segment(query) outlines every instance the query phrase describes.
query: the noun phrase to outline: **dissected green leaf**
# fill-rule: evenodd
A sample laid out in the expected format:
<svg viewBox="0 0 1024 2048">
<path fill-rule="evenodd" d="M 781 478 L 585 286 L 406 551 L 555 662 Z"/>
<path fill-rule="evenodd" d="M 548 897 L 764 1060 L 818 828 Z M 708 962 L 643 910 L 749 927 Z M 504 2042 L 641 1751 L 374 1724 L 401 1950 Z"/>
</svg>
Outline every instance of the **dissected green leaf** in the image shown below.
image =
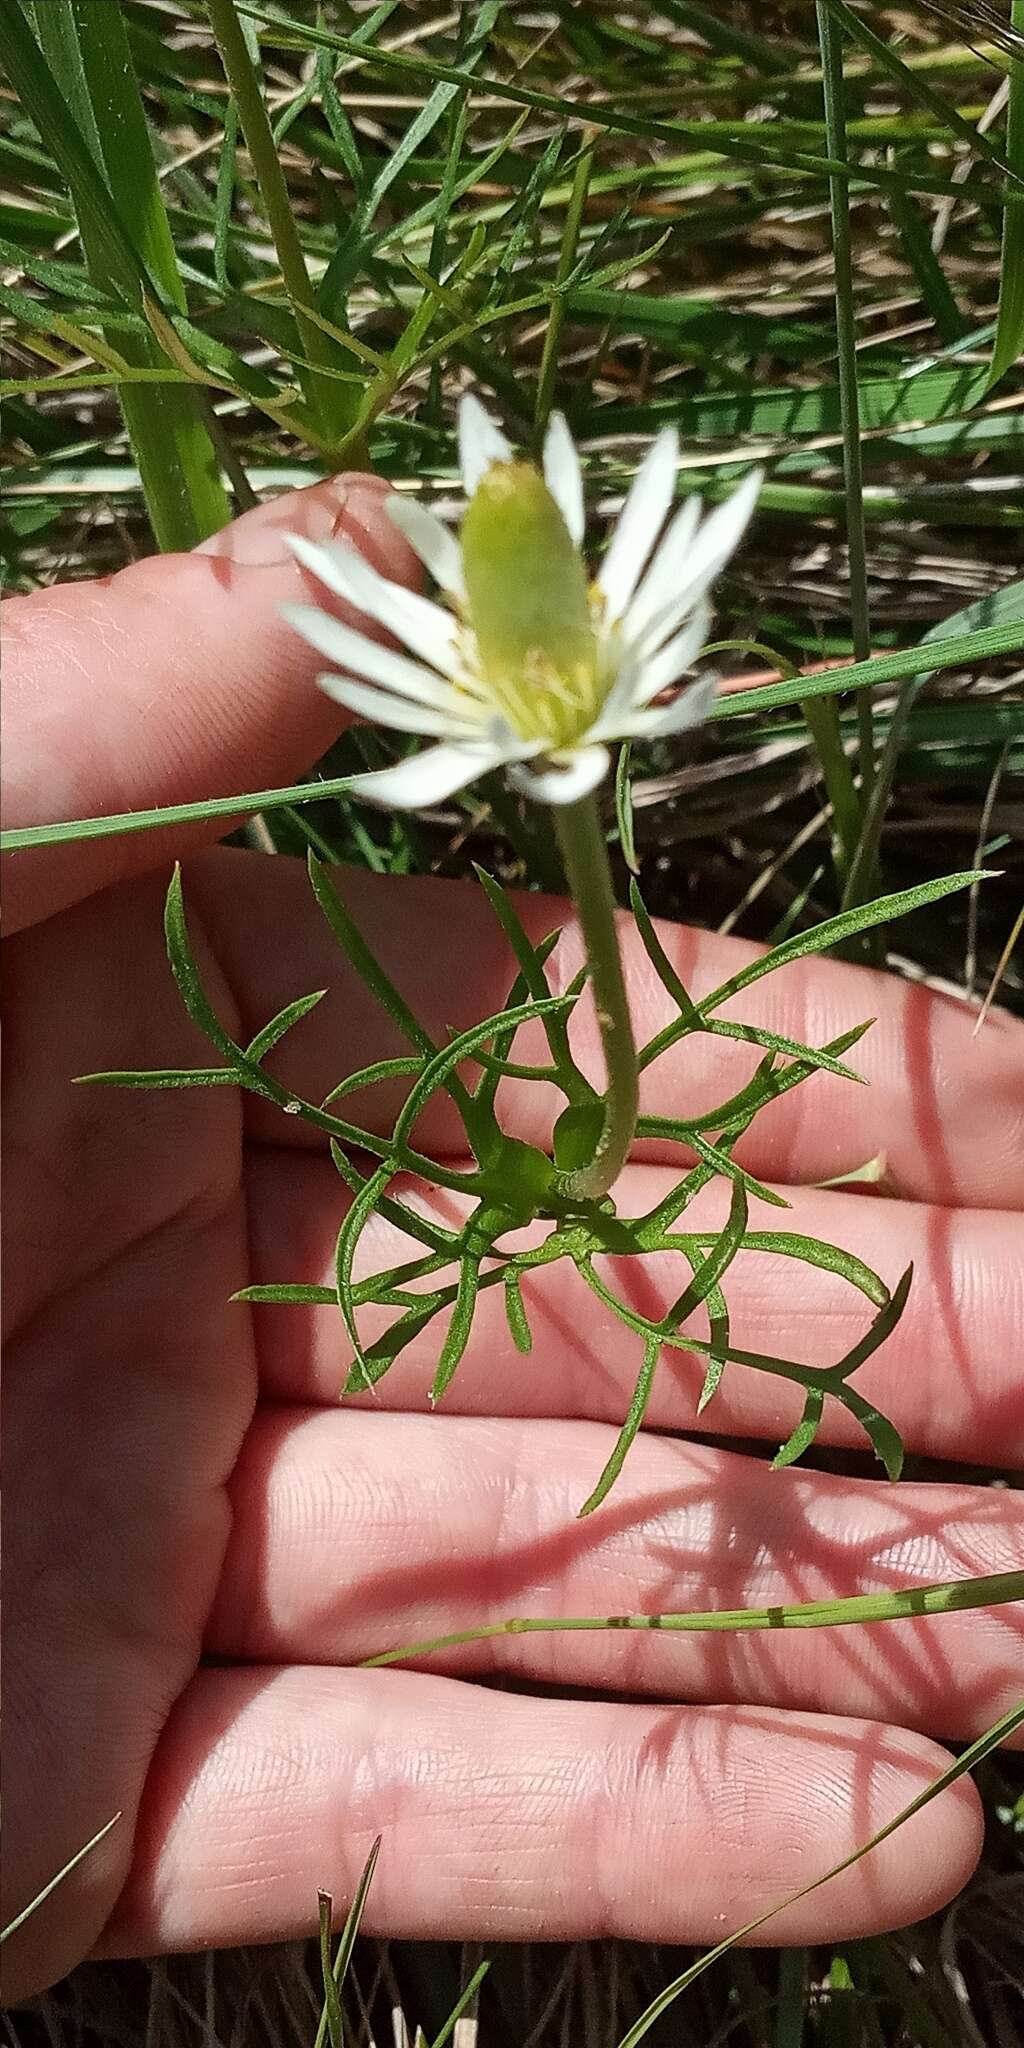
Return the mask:
<svg viewBox="0 0 1024 2048">
<path fill-rule="evenodd" d="M 189 1016 L 202 1032 L 233 1065 L 243 1066 L 247 1056 L 221 1024 L 206 995 L 201 976 L 191 945 L 185 914 L 180 863 L 176 864 L 166 895 L 164 925 L 168 956 L 174 978 Z"/>
<path fill-rule="evenodd" d="M 247 1059 L 257 1064 L 272 1050 L 276 1047 L 288 1032 L 317 1006 L 326 994 L 326 990 L 319 990 L 288 1004 L 258 1032 L 248 1046 L 246 1054 Z"/>
<path fill-rule="evenodd" d="M 869 1330 L 830 1371 L 829 1377 L 837 1381 L 846 1379 L 876 1351 L 892 1332 L 901 1318 L 907 1303 L 913 1278 L 914 1268 L 912 1263 L 905 1270 L 892 1294 L 881 1306 Z"/>
<path fill-rule="evenodd" d="M 441 1350 L 429 1397 L 432 1405 L 438 1402 L 444 1395 L 464 1354 L 469 1341 L 479 1288 L 479 1261 L 463 1254 L 460 1265 L 458 1288 L 451 1318 Z"/>
<path fill-rule="evenodd" d="M 802 1417 L 787 1440 L 779 1449 L 772 1461 L 772 1469 L 782 1469 L 798 1461 L 814 1442 L 823 1413 L 824 1394 L 821 1388 L 809 1388 L 806 1394 Z"/>
<path fill-rule="evenodd" d="M 618 1435 L 615 1446 L 592 1492 L 578 1511 L 580 1518 L 590 1515 L 604 1500 L 622 1469 L 627 1453 L 641 1426 L 649 1400 L 661 1347 L 661 1338 L 656 1335 L 647 1339 L 644 1349 L 643 1360 L 626 1419 Z"/>
<path fill-rule="evenodd" d="M 173 1090 L 186 1088 L 230 1085 L 234 1086 L 245 1085 L 246 1077 L 242 1071 L 231 1067 L 211 1068 L 98 1071 L 75 1077 L 77 1085 L 101 1085 L 140 1090 Z"/>
<path fill-rule="evenodd" d="M 511 1337 L 517 1351 L 522 1355 L 529 1355 L 533 1346 L 533 1339 L 524 1304 L 519 1273 L 511 1266 L 506 1269 L 504 1276 L 504 1302 L 506 1317 Z"/>
<path fill-rule="evenodd" d="M 756 981 L 797 959 L 830 950 L 856 934 L 882 924 L 886 924 L 970 886 L 977 880 L 987 878 L 987 871 L 976 870 L 942 877 L 886 896 L 833 917 L 807 931 L 796 934 L 760 957 L 749 962 L 701 1002 L 702 1011 L 714 1010 Z"/>
</svg>

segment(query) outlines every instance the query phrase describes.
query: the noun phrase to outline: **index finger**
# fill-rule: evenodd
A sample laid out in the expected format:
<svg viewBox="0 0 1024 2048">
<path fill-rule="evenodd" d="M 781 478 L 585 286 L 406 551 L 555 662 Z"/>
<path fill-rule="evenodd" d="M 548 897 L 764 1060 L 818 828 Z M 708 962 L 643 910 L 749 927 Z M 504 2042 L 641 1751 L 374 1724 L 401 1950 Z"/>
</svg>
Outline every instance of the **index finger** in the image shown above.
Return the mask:
<svg viewBox="0 0 1024 2048">
<path fill-rule="evenodd" d="M 389 577 L 413 581 L 418 572 L 412 552 L 384 511 L 385 484 L 364 474 L 349 473 L 259 506 L 191 553 L 146 558 L 111 577 L 10 598 L 4 605 L 4 814 L 9 828 L 158 807 L 288 783 L 306 772 L 347 720 L 315 683 L 321 658 L 280 618 L 280 605 L 306 595 L 306 576 L 284 538 L 294 531 L 321 542 L 341 535 Z M 230 818 L 17 853 L 4 863 L 7 929 L 32 923 L 127 875 L 147 871 L 230 830 Z"/>
</svg>

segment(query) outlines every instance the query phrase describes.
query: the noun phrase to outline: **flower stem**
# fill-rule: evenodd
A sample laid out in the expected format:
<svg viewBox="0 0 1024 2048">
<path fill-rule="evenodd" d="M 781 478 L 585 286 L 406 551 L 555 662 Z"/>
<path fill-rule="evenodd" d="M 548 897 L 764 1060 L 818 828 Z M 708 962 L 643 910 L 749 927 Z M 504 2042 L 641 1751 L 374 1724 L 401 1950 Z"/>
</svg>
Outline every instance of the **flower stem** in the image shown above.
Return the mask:
<svg viewBox="0 0 1024 2048">
<path fill-rule="evenodd" d="M 586 949 L 606 1067 L 606 1089 L 603 1126 L 591 1161 L 562 1177 L 561 1192 L 572 1198 L 597 1200 L 609 1192 L 628 1156 L 638 1115 L 638 1064 L 627 1000 L 615 921 L 615 906 L 608 855 L 596 800 L 592 795 L 555 811 L 557 833 L 569 891 L 577 908 Z"/>
</svg>

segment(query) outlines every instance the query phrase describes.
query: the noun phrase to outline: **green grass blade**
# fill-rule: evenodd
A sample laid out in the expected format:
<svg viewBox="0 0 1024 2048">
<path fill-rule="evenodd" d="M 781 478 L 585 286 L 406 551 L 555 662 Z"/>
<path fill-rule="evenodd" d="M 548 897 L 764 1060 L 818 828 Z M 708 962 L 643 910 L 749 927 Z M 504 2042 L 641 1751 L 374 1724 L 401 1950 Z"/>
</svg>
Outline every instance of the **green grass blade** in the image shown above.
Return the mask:
<svg viewBox="0 0 1024 2048">
<path fill-rule="evenodd" d="M 336 1988 L 342 1984 L 349 1968 L 356 1939 L 365 1910 L 366 1902 L 383 1840 L 378 1836 L 371 1848 L 341 1934 L 330 1975 Z M 313 2048 L 325 2048 L 329 2023 L 326 1999 Z"/>
<path fill-rule="evenodd" d="M 62 172 L 75 207 L 90 276 L 101 291 L 110 288 L 126 303 L 144 312 L 148 300 L 183 308 L 184 295 L 120 8 L 84 0 L 49 0 L 40 13 L 40 37 L 57 69 L 51 68 L 32 36 L 20 0 L 14 0 L 0 20 L 0 53 L 19 95 Z M 190 548 L 226 523 L 232 511 L 195 391 L 167 383 L 143 389 L 122 387 L 119 394 L 157 544 L 164 549 Z M 154 336 L 125 337 L 124 357 L 143 371 L 166 367 L 166 356 Z"/>
<path fill-rule="evenodd" d="M 946 343 L 955 343 L 971 330 L 959 307 L 941 263 L 933 249 L 928 228 L 915 199 L 906 193 L 894 191 L 888 195 L 887 203 L 902 240 L 905 255 L 914 274 L 922 297 L 930 312 L 939 338 Z"/>
<path fill-rule="evenodd" d="M 535 453 L 539 458 L 553 403 L 557 376 L 562 327 L 568 309 L 566 296 L 558 296 L 553 301 L 545 335 L 536 394 L 534 418 L 534 441 Z M 583 218 L 594 161 L 594 149 L 586 148 L 579 158 L 566 211 L 556 276 L 556 286 L 566 286 L 575 267 Z"/>
<path fill-rule="evenodd" d="M 0 1946 L 18 1931 L 58 1888 L 107 1836 L 122 1817 L 118 1811 L 92 1836 L 42 1888 L 26 1906 L 0 1930 Z"/>
<path fill-rule="evenodd" d="M 466 2012 L 475 1999 L 490 1967 L 490 1961 L 485 1959 L 476 1968 L 451 2013 L 432 2043 L 430 2048 L 446 2048 L 453 2036 L 459 2020 Z"/>
<path fill-rule="evenodd" d="M 307 378 L 307 393 L 329 442 L 350 433 L 358 413 L 361 391 L 344 382 L 318 374 L 336 367 L 335 347 L 317 320 L 309 317 L 318 308 L 251 47 L 232 0 L 206 0 L 214 35 L 234 101 L 267 216 L 295 320 L 310 366 Z"/>
<path fill-rule="evenodd" d="M 726 1610 L 547 1617 L 518 1616 L 381 1652 L 364 1660 L 361 1668 L 377 1668 L 429 1655 L 468 1643 L 529 1634 L 596 1632 L 608 1630 L 654 1631 L 667 1634 L 725 1634 L 857 1626 L 969 1611 L 1019 1602 L 1024 1596 L 1024 1569 L 818 1601 Z M 1013 1726 L 1024 1720 L 1024 1706 L 1020 1707 Z"/>
<path fill-rule="evenodd" d="M 332 1899 L 330 1894 L 321 1891 L 319 1895 L 319 1928 L 321 1975 L 323 1987 L 323 2022 L 330 2048 L 343 2048 L 343 2020 L 338 1988 L 333 1972 L 331 1952 Z"/>
<path fill-rule="evenodd" d="M 1006 190 L 1004 205 L 1001 278 L 996 334 L 988 380 L 993 386 L 1019 361 L 1024 350 L 1024 193 L 1016 186 Z M 1016 177 L 1024 177 L 1024 57 L 1019 55 L 1011 61 L 1006 140 L 1007 157 Z M 1010 22 L 1013 29 L 1024 36 L 1024 0 L 1011 0 Z"/>
<path fill-rule="evenodd" d="M 972 153 L 984 155 L 1005 174 L 1021 180 L 1021 168 L 1007 163 L 989 137 L 961 116 L 949 99 L 934 88 L 919 69 L 903 61 L 897 48 L 873 30 L 868 21 L 842 0 L 827 0 L 830 11 L 851 39 L 859 44 L 879 67 L 902 90 L 917 98 L 934 116 L 943 128 L 947 128 L 969 147 Z"/>
<path fill-rule="evenodd" d="M 642 137 L 647 142 L 689 143 L 706 151 L 713 140 L 704 121 L 666 121 L 649 113 L 633 114 L 605 102 L 561 96 L 492 76 L 476 77 L 466 67 L 378 46 L 369 61 L 384 69 L 414 75 L 420 85 L 426 79 L 462 85 L 467 83 L 490 96 L 613 133 Z M 811 149 L 780 150 L 776 141 L 760 140 L 742 124 L 726 124 L 727 136 L 714 136 L 714 153 L 769 173 L 781 171 L 812 179 L 831 174 L 885 190 L 893 185 L 988 201 L 991 189 L 977 176 L 955 185 L 948 179 L 915 169 L 911 178 L 872 161 L 850 164 Z M 274 10 L 239 1 L 239 14 L 262 25 L 265 39 L 289 47 L 295 28 Z M 307 47 L 325 47 L 343 53 L 367 55 L 351 36 L 304 24 L 301 41 Z"/>
<path fill-rule="evenodd" d="M 829 180 L 835 284 L 839 380 L 853 650 L 857 661 L 869 659 L 871 648 L 857 356 L 857 338 L 848 181 L 832 174 Z M 817 0 L 817 17 L 823 79 L 826 141 L 829 157 L 844 164 L 848 162 L 842 32 L 830 13 L 826 0 Z M 863 689 L 857 696 L 861 804 L 868 800 L 875 773 L 873 725 L 870 696 Z"/>
<path fill-rule="evenodd" d="M 852 865 L 842 907 L 847 908 L 846 892 L 854 902 L 867 874 L 873 870 L 885 814 L 909 720 L 916 698 L 934 671 L 926 671 L 904 681 L 893 712 L 878 767 L 876 782 L 864 819 L 861 839 Z M 922 649 L 1003 623 L 1024 623 L 1024 580 L 1016 580 L 987 598 L 979 599 L 940 622 L 923 637 Z"/>
</svg>

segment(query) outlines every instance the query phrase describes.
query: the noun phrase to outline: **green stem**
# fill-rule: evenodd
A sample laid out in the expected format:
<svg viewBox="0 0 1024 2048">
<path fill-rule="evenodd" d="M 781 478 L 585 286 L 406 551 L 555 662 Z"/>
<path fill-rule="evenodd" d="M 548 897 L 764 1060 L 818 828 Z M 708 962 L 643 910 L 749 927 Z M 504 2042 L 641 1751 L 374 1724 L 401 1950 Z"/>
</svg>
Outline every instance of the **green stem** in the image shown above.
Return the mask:
<svg viewBox="0 0 1024 2048">
<path fill-rule="evenodd" d="M 556 295 L 552 300 L 543 350 L 535 406 L 535 438 L 538 454 L 541 448 L 552 406 L 557 375 L 560 340 L 567 307 L 566 297 Z M 578 163 L 568 203 L 555 282 L 560 286 L 567 282 L 574 265 L 594 160 L 594 147 L 589 145 L 584 150 Z"/>
<path fill-rule="evenodd" d="M 75 207 L 87 269 L 93 284 L 137 313 L 186 311 L 186 301 L 121 8 L 86 4 L 88 0 L 50 0 L 36 12 L 37 37 L 22 5 L 0 11 L 0 57 L 21 103 L 54 156 Z M 168 369 L 167 356 L 154 334 L 133 329 L 123 336 L 115 381 L 156 543 L 165 551 L 190 550 L 232 517 L 211 440 L 194 391 L 159 382 L 141 389 L 144 378 Z M 110 365 L 110 357 L 95 336 L 84 334 L 72 344 Z M 121 377 L 126 364 L 141 373 L 139 387 Z M 50 311 L 58 333 L 67 324 Z"/>
<path fill-rule="evenodd" d="M 845 178 L 833 174 L 829 181 L 835 275 L 839 389 L 843 438 L 852 631 L 855 659 L 864 660 L 870 656 L 871 642 L 867 579 L 852 253 L 848 183 Z M 828 157 L 847 166 L 844 75 L 841 32 L 825 0 L 816 0 L 823 79 L 826 146 Z M 874 742 L 871 699 L 863 690 L 857 697 L 862 801 L 869 801 L 874 774 Z"/>
<path fill-rule="evenodd" d="M 282 275 L 302 341 L 312 367 L 307 392 L 321 424 L 333 439 L 333 429 L 350 427 L 353 408 L 349 388 L 330 378 L 317 377 L 317 366 L 331 370 L 335 362 L 333 345 L 319 322 L 317 306 L 259 78 L 233 0 L 206 0 L 212 28 L 263 201 Z M 338 417 L 340 407 L 349 413 L 343 421 Z"/>
<path fill-rule="evenodd" d="M 610 1190 L 628 1156 L 638 1115 L 638 1063 L 628 1006 L 615 920 L 615 905 L 608 854 L 595 796 L 591 795 L 555 811 L 556 828 L 569 891 L 575 903 L 583 933 L 606 1066 L 605 1120 L 591 1162 L 562 1177 L 560 1192 L 572 1198 L 598 1200 Z"/>
<path fill-rule="evenodd" d="M 629 1613 L 593 1616 L 514 1617 L 410 1644 L 366 1658 L 362 1668 L 373 1668 L 435 1654 L 444 1649 L 514 1635 L 620 1630 L 671 1633 L 729 1633 L 858 1625 L 925 1617 L 1017 1602 L 1024 1596 L 1024 1571 L 1009 1572 L 829 1600 L 755 1608 L 693 1612 Z"/>
</svg>

